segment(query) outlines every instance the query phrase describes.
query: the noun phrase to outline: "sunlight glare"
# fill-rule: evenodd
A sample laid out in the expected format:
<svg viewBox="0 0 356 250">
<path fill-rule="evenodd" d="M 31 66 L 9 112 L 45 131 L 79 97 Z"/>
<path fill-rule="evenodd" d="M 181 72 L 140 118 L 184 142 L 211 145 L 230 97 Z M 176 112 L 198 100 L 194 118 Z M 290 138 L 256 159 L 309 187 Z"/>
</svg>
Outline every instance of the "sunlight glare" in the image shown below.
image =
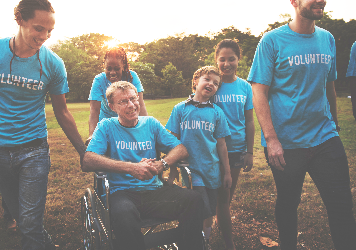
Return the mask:
<svg viewBox="0 0 356 250">
<path fill-rule="evenodd" d="M 105 46 L 108 46 L 108 49 L 115 48 L 113 47 L 118 47 L 120 45 L 120 41 L 117 39 L 114 39 L 110 40 L 104 43 Z"/>
</svg>

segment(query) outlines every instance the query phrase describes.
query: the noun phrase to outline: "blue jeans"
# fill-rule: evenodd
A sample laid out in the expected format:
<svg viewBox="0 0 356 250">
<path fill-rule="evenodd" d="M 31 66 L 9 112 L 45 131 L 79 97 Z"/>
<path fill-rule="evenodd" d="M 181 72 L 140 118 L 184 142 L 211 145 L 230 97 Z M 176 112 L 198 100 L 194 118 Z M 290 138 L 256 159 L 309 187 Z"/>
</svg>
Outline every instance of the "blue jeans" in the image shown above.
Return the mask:
<svg viewBox="0 0 356 250">
<path fill-rule="evenodd" d="M 164 186 L 158 190 L 148 191 L 117 191 L 110 195 L 110 209 L 111 223 L 115 236 L 118 240 L 120 246 L 113 246 L 117 249 L 129 250 L 130 249 L 141 250 L 145 249 L 143 237 L 141 230 L 141 219 L 152 218 L 157 218 L 175 220 L 179 221 L 179 228 L 182 237 L 178 243 L 179 249 L 186 250 L 198 250 L 202 249 L 203 205 L 203 201 L 199 193 L 194 191 L 177 187 L 172 187 Z"/>
<path fill-rule="evenodd" d="M 343 145 L 339 137 L 334 137 L 315 147 L 310 148 L 284 149 L 284 157 L 286 164 L 283 172 L 271 166 L 277 190 L 277 198 L 275 210 L 276 221 L 278 226 L 281 249 L 286 249 L 291 250 L 296 249 L 297 241 L 297 208 L 301 200 L 302 185 L 307 171 L 318 189 L 322 199 L 326 207 L 328 216 L 330 229 L 335 248 L 339 250 L 354 250 L 356 246 L 356 225 L 352 209 L 353 205 L 350 187 L 349 169 L 347 159 Z M 267 151 L 265 147 L 265 154 L 268 161 Z"/>
<path fill-rule="evenodd" d="M 45 243 L 46 233 L 43 227 L 43 220 L 46 200 L 48 176 L 50 166 L 49 147 L 46 139 L 39 139 L 39 145 L 27 147 L 18 146 L 14 147 L 0 147 L 0 188 L 2 196 L 13 217 L 16 221 L 22 236 L 22 249 L 35 250 L 45 249 Z"/>
</svg>

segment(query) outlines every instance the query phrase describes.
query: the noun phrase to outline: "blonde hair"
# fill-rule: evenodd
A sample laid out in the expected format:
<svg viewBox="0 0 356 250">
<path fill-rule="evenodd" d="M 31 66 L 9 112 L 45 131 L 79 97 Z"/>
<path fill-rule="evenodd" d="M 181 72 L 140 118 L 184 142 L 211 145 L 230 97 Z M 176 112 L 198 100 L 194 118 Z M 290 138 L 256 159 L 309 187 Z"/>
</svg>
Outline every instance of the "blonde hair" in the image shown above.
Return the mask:
<svg viewBox="0 0 356 250">
<path fill-rule="evenodd" d="M 109 103 L 113 104 L 113 96 L 117 89 L 118 90 L 125 91 L 131 89 L 133 89 L 137 95 L 138 93 L 136 88 L 132 83 L 125 81 L 120 81 L 112 83 L 107 89 L 106 92 L 106 96 Z"/>
<path fill-rule="evenodd" d="M 205 66 L 195 71 L 194 75 L 193 73 L 192 86 L 192 90 L 195 94 L 196 88 L 196 86 L 195 81 L 199 79 L 202 76 L 207 74 L 208 76 L 211 73 L 216 75 L 220 77 L 219 86 L 220 88 L 221 79 L 221 75 L 219 71 L 216 67 L 212 66 Z"/>
</svg>

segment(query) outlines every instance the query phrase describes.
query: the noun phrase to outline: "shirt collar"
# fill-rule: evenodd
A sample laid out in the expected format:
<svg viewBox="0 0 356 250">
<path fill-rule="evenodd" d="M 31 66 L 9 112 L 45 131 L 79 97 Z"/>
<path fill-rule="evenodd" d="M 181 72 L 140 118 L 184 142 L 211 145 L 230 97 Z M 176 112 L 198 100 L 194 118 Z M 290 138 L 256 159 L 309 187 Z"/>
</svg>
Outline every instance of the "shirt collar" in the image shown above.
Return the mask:
<svg viewBox="0 0 356 250">
<path fill-rule="evenodd" d="M 199 108 L 210 107 L 214 108 L 213 104 L 210 99 L 206 102 L 200 102 L 193 99 L 194 95 L 195 94 L 191 94 L 185 102 L 186 105 L 190 104 L 194 105 L 194 106 Z"/>
</svg>

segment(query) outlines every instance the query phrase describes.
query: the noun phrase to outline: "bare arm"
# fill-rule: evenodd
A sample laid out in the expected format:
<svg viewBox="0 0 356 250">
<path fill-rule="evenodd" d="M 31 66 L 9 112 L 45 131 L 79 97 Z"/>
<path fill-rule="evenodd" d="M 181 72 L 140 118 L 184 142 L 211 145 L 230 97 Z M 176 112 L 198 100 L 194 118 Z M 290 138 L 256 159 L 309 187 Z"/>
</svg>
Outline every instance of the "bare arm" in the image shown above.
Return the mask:
<svg viewBox="0 0 356 250">
<path fill-rule="evenodd" d="M 253 109 L 250 110 L 246 110 L 245 113 L 246 136 L 247 150 L 248 153 L 246 154 L 244 164 L 244 172 L 247 172 L 251 170 L 253 166 L 253 151 L 254 141 L 255 127 L 254 122 Z"/>
<path fill-rule="evenodd" d="M 186 148 L 183 144 L 179 144 L 168 153 L 164 158 L 164 159 L 170 167 L 179 161 L 184 159 L 188 157 L 189 155 Z M 153 163 L 155 163 L 154 165 L 157 169 L 160 174 L 164 169 L 163 163 L 160 161 L 156 161 Z"/>
<path fill-rule="evenodd" d="M 139 115 L 142 116 L 146 116 L 148 115 L 145 105 L 143 98 L 143 92 L 139 92 L 138 94 L 139 98 L 140 111 Z"/>
<path fill-rule="evenodd" d="M 91 100 L 90 103 L 90 107 L 89 122 L 89 136 L 85 143 L 88 145 L 92 137 L 92 135 L 99 121 L 99 117 L 101 105 L 101 102 L 99 101 Z"/>
<path fill-rule="evenodd" d="M 93 152 L 86 152 L 84 158 L 82 168 L 83 172 L 100 171 L 110 172 L 117 173 L 122 173 L 129 174 L 136 178 L 140 180 L 150 180 L 153 176 L 158 174 L 157 169 L 151 164 L 152 160 L 148 159 L 144 159 L 140 162 L 136 163 L 129 162 L 125 162 L 108 158 L 104 156 L 97 154 Z"/>
<path fill-rule="evenodd" d="M 285 166 L 285 161 L 283 156 L 284 152 L 282 146 L 277 137 L 272 121 L 270 107 L 268 102 L 268 98 L 269 86 L 257 83 L 252 83 L 253 97 L 253 102 L 256 114 L 266 140 L 268 155 L 269 163 L 273 166 L 279 170 L 283 170 L 283 166 Z"/>
<path fill-rule="evenodd" d="M 52 105 L 55 116 L 59 124 L 66 135 L 79 154 L 82 160 L 84 155 L 86 148 L 81 137 L 79 133 L 74 119 L 72 115 L 67 108 L 65 96 L 66 95 L 63 94 L 59 95 L 51 95 Z"/>
<path fill-rule="evenodd" d="M 173 166 L 170 166 L 170 170 L 168 179 L 168 183 L 171 187 L 172 186 L 176 178 L 179 183 L 179 174 L 176 166 L 175 165 L 171 165 Z M 171 131 L 170 133 L 174 135 L 177 139 L 180 139 L 178 134 L 175 133 Z"/>
<path fill-rule="evenodd" d="M 219 156 L 220 164 L 220 170 L 222 174 L 223 178 L 223 187 L 226 189 L 230 189 L 231 187 L 232 182 L 230 168 L 229 162 L 228 153 L 225 140 L 225 137 L 223 137 L 217 139 L 217 151 Z"/>
<path fill-rule="evenodd" d="M 340 131 L 340 128 L 338 124 L 337 111 L 336 94 L 335 88 L 334 85 L 334 81 L 326 83 L 326 94 L 330 107 L 330 111 L 332 115 L 334 121 L 338 132 Z"/>
</svg>

